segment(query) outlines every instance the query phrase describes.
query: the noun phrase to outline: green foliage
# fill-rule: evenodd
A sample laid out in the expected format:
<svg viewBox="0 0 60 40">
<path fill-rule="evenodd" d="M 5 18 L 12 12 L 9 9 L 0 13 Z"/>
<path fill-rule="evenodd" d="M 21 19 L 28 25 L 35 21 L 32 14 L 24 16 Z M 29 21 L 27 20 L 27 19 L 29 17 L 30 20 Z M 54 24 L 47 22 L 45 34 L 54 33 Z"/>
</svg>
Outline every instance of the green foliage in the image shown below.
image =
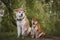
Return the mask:
<svg viewBox="0 0 60 40">
<path fill-rule="evenodd" d="M 2 23 L 1 32 L 11 32 L 16 31 L 16 28 L 11 21 L 9 17 L 9 15 L 6 9 L 5 11 L 5 15 L 4 15 L 1 25 Z"/>
</svg>

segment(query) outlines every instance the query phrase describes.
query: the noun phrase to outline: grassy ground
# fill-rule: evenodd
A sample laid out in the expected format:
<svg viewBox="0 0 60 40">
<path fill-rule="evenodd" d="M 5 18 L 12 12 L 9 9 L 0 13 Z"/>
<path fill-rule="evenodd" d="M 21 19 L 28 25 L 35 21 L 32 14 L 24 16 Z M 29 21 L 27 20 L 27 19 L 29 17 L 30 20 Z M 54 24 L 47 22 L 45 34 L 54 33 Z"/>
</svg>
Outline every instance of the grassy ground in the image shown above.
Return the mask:
<svg viewBox="0 0 60 40">
<path fill-rule="evenodd" d="M 54 37 L 56 36 L 52 37 L 46 37 L 37 39 L 33 39 L 30 37 L 21 38 L 17 39 L 16 34 L 15 33 L 11 34 L 13 33 L 0 33 L 0 40 L 56 40 L 60 40 L 60 37 Z"/>
<path fill-rule="evenodd" d="M 0 40 L 16 40 L 16 34 L 14 33 L 0 33 Z"/>
</svg>

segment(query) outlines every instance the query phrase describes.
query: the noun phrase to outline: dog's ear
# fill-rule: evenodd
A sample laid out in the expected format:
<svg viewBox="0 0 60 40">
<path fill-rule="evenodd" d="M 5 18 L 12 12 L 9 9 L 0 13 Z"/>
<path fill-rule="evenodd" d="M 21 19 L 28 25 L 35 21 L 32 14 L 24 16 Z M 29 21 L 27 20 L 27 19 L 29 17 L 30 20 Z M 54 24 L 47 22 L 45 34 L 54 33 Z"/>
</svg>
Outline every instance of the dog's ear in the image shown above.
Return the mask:
<svg viewBox="0 0 60 40">
<path fill-rule="evenodd" d="M 25 9 L 21 10 L 25 13 L 26 13 L 26 10 Z"/>
<path fill-rule="evenodd" d="M 19 12 L 21 10 L 19 9 L 15 9 L 15 12 Z"/>
<path fill-rule="evenodd" d="M 16 13 L 20 11 L 20 9 L 14 9 L 14 13 Z"/>
<path fill-rule="evenodd" d="M 26 12 L 25 8 L 23 11 Z"/>
<path fill-rule="evenodd" d="M 20 10 L 17 9 L 14 11 L 18 12 Z"/>
</svg>

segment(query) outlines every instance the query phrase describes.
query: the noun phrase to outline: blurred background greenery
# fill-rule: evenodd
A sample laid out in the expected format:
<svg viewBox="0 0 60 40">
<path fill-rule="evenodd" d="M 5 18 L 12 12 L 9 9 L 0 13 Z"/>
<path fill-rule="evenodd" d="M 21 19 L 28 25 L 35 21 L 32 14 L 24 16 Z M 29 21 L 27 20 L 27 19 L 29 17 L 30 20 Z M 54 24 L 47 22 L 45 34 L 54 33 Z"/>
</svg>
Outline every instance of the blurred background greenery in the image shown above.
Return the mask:
<svg viewBox="0 0 60 40">
<path fill-rule="evenodd" d="M 10 34 L 10 35 L 15 35 L 16 36 L 17 35 L 17 31 L 16 32 L 15 13 L 14 13 L 14 9 L 17 9 L 17 8 L 23 8 L 23 9 L 26 9 L 27 11 L 26 14 L 30 22 L 30 26 L 31 26 L 31 20 L 34 17 L 38 19 L 38 21 L 45 33 L 46 33 L 46 36 L 60 36 L 60 0 L 0 0 L 0 9 L 3 9 L 4 10 L 4 15 L 2 17 L 0 16 L 1 19 L 0 19 L 1 21 L 0 21 L 0 36 L 2 36 L 3 34 L 9 35 Z M 2 19 L 2 20 L 1 20 Z"/>
</svg>

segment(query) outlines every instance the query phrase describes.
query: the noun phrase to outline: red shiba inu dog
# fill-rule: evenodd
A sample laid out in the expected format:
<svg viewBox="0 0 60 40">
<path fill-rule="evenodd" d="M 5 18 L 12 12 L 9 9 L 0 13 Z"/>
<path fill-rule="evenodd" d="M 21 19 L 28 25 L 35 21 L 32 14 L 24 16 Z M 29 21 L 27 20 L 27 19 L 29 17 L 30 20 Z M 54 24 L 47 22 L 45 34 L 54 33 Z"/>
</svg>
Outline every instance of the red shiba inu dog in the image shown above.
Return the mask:
<svg viewBox="0 0 60 40">
<path fill-rule="evenodd" d="M 28 19 L 27 18 L 25 14 L 25 11 L 27 10 L 19 9 L 15 9 L 16 17 L 17 29 L 18 37 L 21 35 L 28 35 L 31 30 Z"/>
<path fill-rule="evenodd" d="M 36 18 L 32 18 L 32 28 L 33 34 L 32 32 L 32 37 L 33 39 L 35 35 L 36 38 L 38 38 L 45 35 L 45 34 L 38 23 L 37 19 Z"/>
</svg>

